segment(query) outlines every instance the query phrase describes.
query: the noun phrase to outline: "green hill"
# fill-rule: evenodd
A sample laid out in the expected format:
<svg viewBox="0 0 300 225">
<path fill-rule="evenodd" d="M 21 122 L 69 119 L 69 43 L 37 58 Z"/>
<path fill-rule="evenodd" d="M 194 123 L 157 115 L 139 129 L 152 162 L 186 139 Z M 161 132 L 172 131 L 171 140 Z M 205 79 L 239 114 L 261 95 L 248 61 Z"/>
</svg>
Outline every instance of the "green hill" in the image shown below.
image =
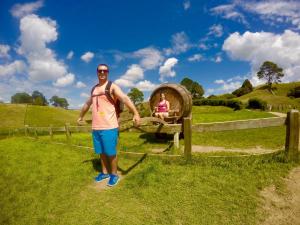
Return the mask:
<svg viewBox="0 0 300 225">
<path fill-rule="evenodd" d="M 277 84 L 273 85 L 275 89 L 274 90 L 274 95 L 270 92 L 267 89 L 265 85 L 256 87 L 253 92 L 250 93 L 237 98 L 239 100 L 240 100 L 245 103 L 251 98 L 258 98 L 265 101 L 270 105 L 272 105 L 275 110 L 279 108 L 289 108 L 289 106 L 292 108 L 296 108 L 300 109 L 300 98 L 294 99 L 287 97 L 287 93 L 292 89 L 298 86 L 300 86 L 300 82 L 290 82 L 292 83 L 287 83 Z"/>
<path fill-rule="evenodd" d="M 67 123 L 73 124 L 75 125 L 79 115 L 79 110 L 68 110 L 61 108 L 52 107 L 46 106 L 38 106 L 22 104 L 0 104 L 0 129 L 23 127 L 26 124 L 32 126 L 48 126 L 51 124 L 54 126 L 61 126 Z M 88 118 L 88 115 L 85 117 Z"/>
</svg>

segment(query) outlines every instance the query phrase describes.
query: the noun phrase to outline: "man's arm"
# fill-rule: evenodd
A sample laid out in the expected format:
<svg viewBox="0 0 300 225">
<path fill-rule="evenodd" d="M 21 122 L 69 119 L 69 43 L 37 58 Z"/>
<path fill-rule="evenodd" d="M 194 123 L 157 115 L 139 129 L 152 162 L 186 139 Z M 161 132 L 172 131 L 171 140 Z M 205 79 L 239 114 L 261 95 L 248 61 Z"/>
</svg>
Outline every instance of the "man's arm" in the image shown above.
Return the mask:
<svg viewBox="0 0 300 225">
<path fill-rule="evenodd" d="M 136 125 L 138 126 L 140 123 L 140 116 L 135 106 L 127 95 L 125 95 L 121 89 L 115 84 L 112 84 L 112 91 L 115 96 L 128 107 L 131 112 L 133 112 L 134 116 L 133 119 Z"/>
<path fill-rule="evenodd" d="M 77 121 L 78 123 L 83 121 L 83 118 L 86 113 L 89 109 L 92 103 L 92 97 L 89 97 L 87 101 L 85 103 L 81 110 L 79 117 Z"/>
</svg>

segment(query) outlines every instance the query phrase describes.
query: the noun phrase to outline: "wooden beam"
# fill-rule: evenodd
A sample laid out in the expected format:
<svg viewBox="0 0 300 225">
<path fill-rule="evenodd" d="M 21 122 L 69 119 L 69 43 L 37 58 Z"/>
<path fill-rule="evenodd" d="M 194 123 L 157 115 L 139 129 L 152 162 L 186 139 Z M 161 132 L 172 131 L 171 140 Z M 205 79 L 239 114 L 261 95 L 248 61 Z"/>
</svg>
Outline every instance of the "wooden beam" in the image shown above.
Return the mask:
<svg viewBox="0 0 300 225">
<path fill-rule="evenodd" d="M 196 124 L 192 126 L 193 131 L 198 132 L 218 131 L 231 130 L 243 129 L 258 128 L 268 127 L 275 126 L 280 126 L 285 125 L 286 118 L 284 117 L 277 117 L 273 118 L 254 119 L 248 120 L 240 120 L 223 122 L 203 123 Z"/>
<path fill-rule="evenodd" d="M 184 135 L 184 154 L 187 161 L 190 161 L 192 156 L 191 154 L 192 148 L 192 124 L 191 119 L 190 117 L 186 117 L 185 119 L 184 117 L 184 129 L 183 127 Z"/>
<path fill-rule="evenodd" d="M 288 112 L 287 117 L 286 137 L 285 152 L 286 159 L 289 161 L 299 161 L 299 137 L 300 121 L 299 111 L 297 110 L 292 110 Z"/>
</svg>

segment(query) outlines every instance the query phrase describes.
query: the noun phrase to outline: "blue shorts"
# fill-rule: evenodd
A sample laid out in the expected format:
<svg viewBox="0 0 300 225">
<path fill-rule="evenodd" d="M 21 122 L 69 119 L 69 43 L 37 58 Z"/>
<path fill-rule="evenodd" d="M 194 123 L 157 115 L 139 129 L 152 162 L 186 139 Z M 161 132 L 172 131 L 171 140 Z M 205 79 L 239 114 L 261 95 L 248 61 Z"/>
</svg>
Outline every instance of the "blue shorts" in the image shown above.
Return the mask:
<svg viewBox="0 0 300 225">
<path fill-rule="evenodd" d="M 113 156 L 116 155 L 117 151 L 116 150 L 118 140 L 118 136 L 119 132 L 118 128 L 113 128 L 115 129 L 101 130 L 93 130 L 92 133 L 94 149 L 96 154 L 104 154 L 109 156 Z"/>
</svg>

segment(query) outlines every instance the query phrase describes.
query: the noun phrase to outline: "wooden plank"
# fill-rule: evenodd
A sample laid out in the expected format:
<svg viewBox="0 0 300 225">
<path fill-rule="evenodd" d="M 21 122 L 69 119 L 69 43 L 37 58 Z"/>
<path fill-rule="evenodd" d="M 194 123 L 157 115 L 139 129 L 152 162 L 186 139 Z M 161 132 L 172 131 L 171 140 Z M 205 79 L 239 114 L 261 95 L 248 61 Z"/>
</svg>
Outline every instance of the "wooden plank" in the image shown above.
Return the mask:
<svg viewBox="0 0 300 225">
<path fill-rule="evenodd" d="M 180 124 L 167 124 L 165 125 L 162 124 L 158 125 L 142 125 L 138 127 L 131 126 L 129 127 L 124 129 L 124 127 L 120 127 L 120 131 L 122 131 L 127 130 L 132 128 L 136 130 L 141 132 L 152 133 L 162 133 L 173 134 L 177 132 L 181 132 L 182 128 L 182 125 Z"/>
<path fill-rule="evenodd" d="M 176 132 L 174 135 L 174 147 L 175 149 L 179 149 L 179 132 Z"/>
<path fill-rule="evenodd" d="M 184 135 L 184 154 L 187 161 L 190 161 L 192 156 L 191 154 L 192 146 L 192 125 L 191 118 L 189 117 L 185 118 L 184 119 L 184 129 L 183 127 Z"/>
<path fill-rule="evenodd" d="M 28 127 L 30 126 L 26 125 L 25 126 L 25 135 L 27 138 L 28 134 Z"/>
<path fill-rule="evenodd" d="M 286 118 L 284 117 L 277 117 L 273 118 L 254 119 L 248 120 L 240 120 L 223 122 L 205 123 L 201 123 L 193 125 L 192 128 L 194 132 L 201 132 L 216 131 L 233 130 L 242 129 L 259 128 L 276 126 L 280 126 L 285 125 Z"/>
<path fill-rule="evenodd" d="M 65 124 L 66 138 L 68 142 L 71 140 L 71 134 L 69 128 L 70 124 L 68 123 Z"/>
<path fill-rule="evenodd" d="M 69 126 L 70 133 L 71 132 L 81 132 L 88 133 L 92 131 L 92 127 L 90 126 Z"/>
<path fill-rule="evenodd" d="M 300 121 L 299 111 L 297 110 L 292 110 L 288 112 L 287 117 L 286 137 L 285 152 L 286 159 L 289 161 L 298 161 L 299 159 L 299 137 Z"/>
<path fill-rule="evenodd" d="M 53 141 L 53 126 L 51 125 L 50 124 L 49 129 L 50 140 Z"/>
</svg>

